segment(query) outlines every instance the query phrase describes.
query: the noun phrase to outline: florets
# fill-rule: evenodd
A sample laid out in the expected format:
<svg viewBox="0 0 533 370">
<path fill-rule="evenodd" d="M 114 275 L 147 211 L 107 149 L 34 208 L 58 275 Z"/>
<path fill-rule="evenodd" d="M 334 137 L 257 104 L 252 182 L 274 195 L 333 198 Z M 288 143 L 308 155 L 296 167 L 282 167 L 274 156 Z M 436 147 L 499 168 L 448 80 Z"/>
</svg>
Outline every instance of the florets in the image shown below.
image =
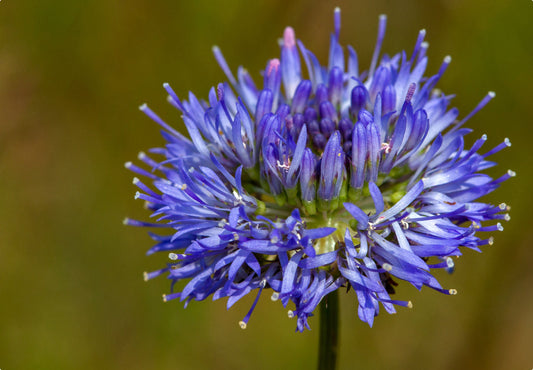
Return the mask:
<svg viewBox="0 0 533 370">
<path fill-rule="evenodd" d="M 272 289 L 272 299 L 291 306 L 289 317 L 297 316 L 297 330 L 303 331 L 319 302 L 333 290 L 352 287 L 357 296 L 360 319 L 371 325 L 381 306 L 391 314 L 397 306 L 411 307 L 412 303 L 391 299 L 397 280 L 405 280 L 420 290 L 425 285 L 449 295 L 457 291 L 441 287 L 430 271 L 438 268 L 454 271 L 454 257 L 461 255 L 460 246 L 476 250 L 493 242 L 481 232 L 503 230 L 498 220 L 508 220 L 508 206 L 482 203 L 477 200 L 498 187 L 500 183 L 515 175 L 511 170 L 496 180 L 481 172 L 495 164 L 487 158 L 511 144 L 508 140 L 481 155 L 480 151 L 487 140 L 485 134 L 469 148 L 465 148 L 464 136 L 472 131 L 462 126 L 495 95 L 490 92 L 472 112 L 459 122 L 457 109 L 449 108 L 451 97 L 434 89 L 452 59 L 446 56 L 436 76 L 423 77 L 427 65 L 425 31 L 419 33 L 413 52 L 379 57 L 387 18 L 380 16 L 376 48 L 368 71 L 360 71 L 355 49 L 339 45 L 340 11 L 335 9 L 335 31 L 332 35 L 327 68 L 297 39 L 289 26 L 283 34 L 280 59 L 270 59 L 264 71 L 263 87 L 257 87 L 248 73 L 240 67 L 236 79 L 217 46 L 212 49 L 229 82 L 212 88 L 206 101 L 199 100 L 190 92 L 188 101 L 180 100 L 168 84 L 164 84 L 171 104 L 181 111 L 189 138 L 165 123 L 144 104 L 140 109 L 164 128 L 165 147 L 149 150 L 158 160 L 144 154 L 138 157 L 152 172 L 128 163 L 126 167 L 151 181 L 153 188 L 135 178 L 134 183 L 140 190 L 135 197 L 144 200 L 158 223 L 125 220 L 128 225 L 162 227 L 171 232 L 164 235 L 151 234 L 156 243 L 147 253 L 169 252 L 168 267 L 144 275 L 148 279 L 166 273 L 171 281 L 189 280 L 183 290 L 163 296 L 165 300 L 179 299 L 185 301 L 228 297 L 228 308 L 251 291 L 257 291 L 257 297 L 240 326 L 244 329 L 263 290 Z"/>
</svg>

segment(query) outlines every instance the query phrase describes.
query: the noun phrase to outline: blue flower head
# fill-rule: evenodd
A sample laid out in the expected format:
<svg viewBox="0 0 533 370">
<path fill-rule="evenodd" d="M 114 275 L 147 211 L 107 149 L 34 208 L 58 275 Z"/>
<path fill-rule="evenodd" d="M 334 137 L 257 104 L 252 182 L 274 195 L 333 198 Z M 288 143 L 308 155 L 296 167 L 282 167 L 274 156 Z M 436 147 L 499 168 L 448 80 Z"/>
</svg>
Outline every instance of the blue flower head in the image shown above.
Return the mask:
<svg viewBox="0 0 533 370">
<path fill-rule="evenodd" d="M 261 294 L 270 289 L 271 298 L 290 308 L 289 316 L 297 318 L 297 330 L 303 332 L 321 299 L 337 289 L 353 289 L 357 297 L 359 318 L 370 325 L 381 308 L 393 314 L 398 306 L 411 307 L 411 303 L 392 299 L 397 280 L 405 280 L 420 290 L 424 285 L 449 295 L 457 291 L 443 288 L 431 273 L 432 269 L 454 270 L 454 257 L 461 255 L 460 246 L 477 250 L 493 241 L 484 233 L 504 229 L 498 221 L 509 219 L 507 204 L 493 205 L 478 201 L 515 174 L 511 170 L 495 180 L 482 171 L 495 165 L 488 157 L 511 145 L 508 138 L 491 150 L 484 150 L 485 134 L 469 148 L 463 138 L 472 131 L 463 125 L 495 96 L 491 91 L 470 114 L 460 120 L 458 109 L 449 108 L 452 97 L 434 89 L 452 59 L 446 56 L 438 72 L 430 77 L 423 76 L 427 65 L 425 31 L 420 31 L 412 52 L 380 56 L 387 18 L 380 17 L 375 50 L 368 70 L 360 71 L 355 49 L 339 45 L 340 10 L 336 8 L 327 66 L 321 65 L 316 57 L 297 39 L 291 27 L 284 30 L 280 58 L 269 60 L 263 73 L 263 84 L 257 86 L 246 70 L 240 67 L 235 77 L 217 46 L 212 50 L 228 81 L 211 89 L 205 101 L 190 93 L 187 100 L 181 100 L 167 83 L 168 102 L 181 112 L 188 137 L 171 127 L 145 105 L 139 108 L 163 128 L 164 146 L 139 155 L 142 167 L 127 162 L 126 167 L 149 181 L 134 180 L 138 198 L 144 200 L 158 222 L 150 223 L 126 219 L 128 225 L 164 228 L 164 234 L 151 234 L 156 243 L 147 253 L 164 252 L 170 257 L 166 267 L 144 275 L 147 280 L 165 273 L 173 284 L 184 279 L 183 289 L 163 296 L 165 301 L 176 299 L 183 301 L 226 298 L 228 308 L 254 290 L 257 298 L 239 326 L 245 328 Z"/>
</svg>

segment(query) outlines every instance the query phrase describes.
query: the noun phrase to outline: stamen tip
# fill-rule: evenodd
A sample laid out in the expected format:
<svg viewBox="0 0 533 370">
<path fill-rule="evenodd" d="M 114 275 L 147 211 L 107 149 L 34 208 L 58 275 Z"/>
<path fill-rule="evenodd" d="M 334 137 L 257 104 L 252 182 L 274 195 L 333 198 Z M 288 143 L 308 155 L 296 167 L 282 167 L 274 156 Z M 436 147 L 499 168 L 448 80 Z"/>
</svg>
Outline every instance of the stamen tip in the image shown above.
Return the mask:
<svg viewBox="0 0 533 370">
<path fill-rule="evenodd" d="M 167 297 L 167 295 L 165 294 L 162 295 L 163 302 L 168 302 Z"/>
<path fill-rule="evenodd" d="M 129 225 L 129 221 L 131 220 L 127 217 L 123 219 L 123 225 Z"/>
<path fill-rule="evenodd" d="M 287 312 L 289 318 L 293 318 L 294 316 L 294 312 L 291 310 L 289 310 L 288 313 Z"/>
<path fill-rule="evenodd" d="M 139 106 L 139 110 L 143 111 L 147 109 L 148 107 L 146 103 L 144 103 Z"/>
<path fill-rule="evenodd" d="M 392 265 L 388 264 L 389 263 L 384 263 L 382 266 L 385 271 L 390 272 L 392 269 Z"/>
<path fill-rule="evenodd" d="M 273 301 L 277 301 L 279 298 L 279 293 L 277 292 L 273 292 L 271 296 L 271 300 Z"/>
<path fill-rule="evenodd" d="M 504 142 L 507 147 L 511 147 L 512 144 L 511 143 L 509 139 L 510 138 L 506 138 L 505 137 Z"/>
<path fill-rule="evenodd" d="M 488 240 L 488 245 L 490 245 L 490 246 L 494 244 L 494 237 L 490 237 Z"/>
<path fill-rule="evenodd" d="M 508 170 L 507 172 L 510 177 L 514 177 L 516 176 L 516 172 L 512 170 Z"/>
<path fill-rule="evenodd" d="M 493 91 L 489 91 L 488 94 L 488 95 L 490 98 L 494 98 L 496 95 L 497 94 Z"/>
<path fill-rule="evenodd" d="M 455 295 L 457 294 L 457 290 L 455 289 L 449 289 L 449 291 L 448 291 L 450 295 Z"/>
<path fill-rule="evenodd" d="M 446 263 L 448 268 L 452 268 L 454 267 L 454 263 L 452 258 L 450 257 L 449 256 L 446 260 Z"/>
<path fill-rule="evenodd" d="M 411 301 L 408 301 L 407 306 L 407 308 L 412 309 L 413 307 L 413 305 Z"/>
<path fill-rule="evenodd" d="M 126 162 L 125 162 L 124 166 L 127 170 L 128 169 L 132 166 L 132 162 L 130 161 Z"/>
<path fill-rule="evenodd" d="M 175 253 L 171 252 L 172 253 L 169 253 L 168 257 L 170 257 L 168 258 L 172 260 L 176 260 L 178 259 L 178 255 Z"/>
<path fill-rule="evenodd" d="M 379 15 L 379 20 L 381 21 L 385 21 L 387 19 L 387 15 L 386 14 L 383 14 Z"/>
<path fill-rule="evenodd" d="M 444 62 L 447 64 L 451 63 L 452 59 L 453 58 L 449 55 L 447 55 L 446 57 L 445 55 Z"/>
<path fill-rule="evenodd" d="M 147 272 L 143 272 L 143 279 L 144 281 L 148 281 L 149 279 L 148 274 Z"/>
<path fill-rule="evenodd" d="M 242 321 L 240 321 L 239 324 L 240 328 L 244 330 L 245 328 L 246 330 L 247 326 L 246 322 Z"/>
</svg>

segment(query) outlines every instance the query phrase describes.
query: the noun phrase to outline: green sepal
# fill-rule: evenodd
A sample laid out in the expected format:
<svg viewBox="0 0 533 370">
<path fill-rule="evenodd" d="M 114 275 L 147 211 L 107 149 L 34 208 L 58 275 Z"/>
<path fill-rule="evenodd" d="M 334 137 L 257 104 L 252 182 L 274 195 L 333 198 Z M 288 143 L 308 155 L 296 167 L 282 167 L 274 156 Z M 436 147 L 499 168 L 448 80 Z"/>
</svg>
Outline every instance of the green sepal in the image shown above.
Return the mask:
<svg viewBox="0 0 533 370">
<path fill-rule="evenodd" d="M 304 209 L 307 215 L 312 215 L 316 214 L 317 210 L 316 203 L 315 201 L 304 201 L 303 203 Z"/>
<path fill-rule="evenodd" d="M 259 200 L 257 200 L 257 207 L 255 213 L 261 215 L 265 213 L 266 211 L 266 206 L 264 202 Z"/>
<path fill-rule="evenodd" d="M 281 193 L 283 194 L 275 195 L 274 198 L 276 202 L 279 206 L 284 206 L 287 202 L 287 198 L 285 194 L 286 193 Z"/>
<path fill-rule="evenodd" d="M 298 204 L 298 188 L 296 187 L 294 187 L 290 189 L 285 189 L 286 196 L 289 204 Z"/>
<path fill-rule="evenodd" d="M 348 190 L 348 198 L 350 202 L 355 202 L 360 199 L 361 199 L 362 195 L 362 189 L 360 189 L 354 188 L 350 186 Z"/>
</svg>

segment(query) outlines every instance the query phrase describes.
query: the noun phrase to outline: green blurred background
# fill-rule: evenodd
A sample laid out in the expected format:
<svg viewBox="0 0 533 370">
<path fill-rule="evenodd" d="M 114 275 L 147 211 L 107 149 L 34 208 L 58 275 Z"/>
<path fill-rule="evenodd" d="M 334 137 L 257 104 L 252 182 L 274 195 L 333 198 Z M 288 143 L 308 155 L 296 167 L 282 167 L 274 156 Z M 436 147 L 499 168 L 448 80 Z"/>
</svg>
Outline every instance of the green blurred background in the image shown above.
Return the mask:
<svg viewBox="0 0 533 370">
<path fill-rule="evenodd" d="M 362 66 L 368 66 L 375 40 L 378 14 L 390 15 L 384 51 L 412 50 L 418 30 L 425 27 L 430 44 L 428 73 L 434 73 L 447 53 L 454 59 L 439 88 L 458 95 L 454 102 L 465 116 L 490 89 L 498 96 L 468 124 L 474 129 L 470 143 L 486 132 L 490 148 L 509 136 L 514 146 L 496 156 L 500 166 L 489 174 L 498 176 L 510 168 L 519 174 L 487 198 L 490 202 L 512 204 L 512 219 L 482 255 L 468 250 L 458 262 L 455 275 L 438 275 L 444 286 L 458 289 L 458 296 L 448 297 L 423 288 L 422 293 L 403 285 L 398 296 L 413 300 L 414 310 L 401 309 L 397 315 L 380 314 L 372 330 L 357 319 L 355 295 L 342 296 L 340 369 L 529 369 L 533 367 L 533 273 L 532 198 L 529 191 L 533 185 L 531 145 L 533 66 L 533 2 L 526 0 L 466 0 L 276 1 L 64 0 L 37 1 L 5 0 L 0 2 L 0 296 L 0 369 L 302 369 L 315 368 L 318 322 L 311 318 L 312 332 L 294 334 L 295 322 L 287 318 L 286 310 L 265 295 L 244 332 L 237 325 L 249 308 L 252 296 L 226 311 L 224 301 L 194 302 L 184 311 L 180 302 L 162 303 L 161 294 L 169 291 L 164 277 L 145 284 L 141 272 L 159 268 L 167 259 L 166 255 L 144 256 L 151 242 L 144 230 L 121 226 L 123 217 L 147 218 L 148 214 L 133 197 L 132 175 L 122 167 L 124 162 L 135 158 L 138 151 L 162 144 L 157 127 L 136 109 L 145 101 L 165 119 L 183 129 L 176 110 L 166 104 L 162 82 L 169 82 L 182 97 L 190 90 L 205 98 L 209 88 L 225 78 L 211 55 L 211 45 L 219 44 L 234 72 L 241 63 L 260 81 L 259 74 L 267 59 L 278 55 L 277 40 L 286 25 L 293 25 L 299 38 L 325 62 L 334 5 L 342 6 L 342 42 L 356 46 Z"/>
</svg>

